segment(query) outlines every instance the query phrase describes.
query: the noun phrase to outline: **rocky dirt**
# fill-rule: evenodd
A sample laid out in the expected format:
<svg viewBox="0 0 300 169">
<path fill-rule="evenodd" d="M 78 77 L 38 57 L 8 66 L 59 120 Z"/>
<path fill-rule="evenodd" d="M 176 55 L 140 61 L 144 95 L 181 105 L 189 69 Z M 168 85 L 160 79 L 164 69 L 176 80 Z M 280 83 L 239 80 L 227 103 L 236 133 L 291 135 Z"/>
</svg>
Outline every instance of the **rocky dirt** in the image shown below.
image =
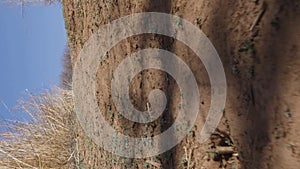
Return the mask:
<svg viewBox="0 0 300 169">
<path fill-rule="evenodd" d="M 202 0 L 130 0 L 63 0 L 63 7 L 69 46 L 73 64 L 74 65 L 81 49 L 90 36 L 102 26 L 115 19 L 134 13 L 154 11 L 172 14 L 188 20 L 204 32 L 212 42 L 219 54 L 224 66 L 228 85 L 228 95 L 223 117 L 217 129 L 208 141 L 200 145 L 197 140 L 207 112 L 210 106 L 210 85 L 207 73 L 202 63 L 190 49 L 180 42 L 168 37 L 150 34 L 131 37 L 122 41 L 109 52 L 107 58 L 98 70 L 97 89 L 98 104 L 104 115 L 117 131 L 136 136 L 148 136 L 162 132 L 171 125 L 176 117 L 176 104 L 179 98 L 178 87 L 173 78 L 158 70 L 146 70 L 139 74 L 132 82 L 130 88 L 130 96 L 135 107 L 144 111 L 148 102 L 147 97 L 150 91 L 156 88 L 161 89 L 167 93 L 169 107 L 159 119 L 149 124 L 145 125 L 134 123 L 118 115 L 110 98 L 110 80 L 113 72 L 123 58 L 132 53 L 149 47 L 166 49 L 180 56 L 187 64 L 196 76 L 201 96 L 201 113 L 193 130 L 180 144 L 171 150 L 159 156 L 145 159 L 128 159 L 118 157 L 94 145 L 94 143 L 81 132 L 78 137 L 78 147 L 80 154 L 79 164 L 83 168 L 163 168 L 214 169 L 218 168 L 235 169 L 300 169 L 300 6 L 300 2 L 296 0 L 254 0 L 250 1 L 238 0 L 229 0 L 225 1 L 217 0 L 206 1 Z"/>
</svg>

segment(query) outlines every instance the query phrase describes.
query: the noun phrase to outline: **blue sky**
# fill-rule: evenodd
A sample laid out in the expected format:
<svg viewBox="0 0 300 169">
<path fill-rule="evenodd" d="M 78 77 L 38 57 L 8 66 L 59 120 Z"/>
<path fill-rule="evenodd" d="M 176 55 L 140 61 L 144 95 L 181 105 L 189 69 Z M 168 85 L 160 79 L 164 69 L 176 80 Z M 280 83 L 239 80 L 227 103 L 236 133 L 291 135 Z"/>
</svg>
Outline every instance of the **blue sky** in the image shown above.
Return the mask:
<svg viewBox="0 0 300 169">
<path fill-rule="evenodd" d="M 61 4 L 55 4 L 47 6 L 43 5 L 25 6 L 23 16 L 21 14 L 21 7 L 17 6 L 14 7 L 0 4 L 0 119 L 23 119 L 25 116 L 15 111 L 9 111 L 6 106 L 10 109 L 15 106 L 18 99 L 26 98 L 26 89 L 33 93 L 37 93 L 52 86 L 59 84 L 59 75 L 62 70 L 62 55 L 67 42 Z"/>
</svg>

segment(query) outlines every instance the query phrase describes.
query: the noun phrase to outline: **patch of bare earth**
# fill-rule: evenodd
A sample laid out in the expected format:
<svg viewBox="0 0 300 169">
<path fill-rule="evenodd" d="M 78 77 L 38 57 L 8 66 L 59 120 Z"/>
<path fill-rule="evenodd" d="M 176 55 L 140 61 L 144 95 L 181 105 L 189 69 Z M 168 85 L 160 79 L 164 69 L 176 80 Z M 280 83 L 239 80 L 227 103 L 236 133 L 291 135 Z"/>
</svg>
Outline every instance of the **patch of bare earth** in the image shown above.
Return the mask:
<svg viewBox="0 0 300 169">
<path fill-rule="evenodd" d="M 122 41 L 110 51 L 106 60 L 99 67 L 97 79 L 98 85 L 97 91 L 98 103 L 107 120 L 114 126 L 117 131 L 136 136 L 148 136 L 162 132 L 171 125 L 176 116 L 176 107 L 179 99 L 178 88 L 174 80 L 163 72 L 152 70 L 142 71 L 132 82 L 130 87 L 132 103 L 140 110 L 146 110 L 147 96 L 152 89 L 157 88 L 164 90 L 169 100 L 168 108 L 159 119 L 146 125 L 134 123 L 118 115 L 113 104 L 109 93 L 112 74 L 122 59 L 134 52 L 147 48 L 162 48 L 170 51 L 181 57 L 189 66 L 197 78 L 201 97 L 201 103 L 200 113 L 193 131 L 177 146 L 171 150 L 159 156 L 146 159 L 127 159 L 118 157 L 98 147 L 81 132 L 78 136 L 80 155 L 80 166 L 84 168 L 178 168 L 213 169 L 217 168 L 236 169 L 240 168 L 251 169 L 298 169 L 300 165 L 300 45 L 300 2 L 295 0 L 259 0 L 253 1 L 231 0 L 224 1 L 216 0 L 207 1 L 199 0 L 168 0 L 164 1 L 154 0 L 63 0 L 64 14 L 71 56 L 74 65 L 81 49 L 90 36 L 102 26 L 115 19 L 134 13 L 153 11 L 168 13 L 179 16 L 191 22 L 205 33 L 212 42 L 219 54 L 223 63 L 226 74 L 228 86 L 228 96 L 223 118 L 211 139 L 203 144 L 199 144 L 196 138 L 198 137 L 210 105 L 210 85 L 206 71 L 201 62 L 190 49 L 179 41 L 167 37 L 149 34 L 132 37 Z"/>
</svg>

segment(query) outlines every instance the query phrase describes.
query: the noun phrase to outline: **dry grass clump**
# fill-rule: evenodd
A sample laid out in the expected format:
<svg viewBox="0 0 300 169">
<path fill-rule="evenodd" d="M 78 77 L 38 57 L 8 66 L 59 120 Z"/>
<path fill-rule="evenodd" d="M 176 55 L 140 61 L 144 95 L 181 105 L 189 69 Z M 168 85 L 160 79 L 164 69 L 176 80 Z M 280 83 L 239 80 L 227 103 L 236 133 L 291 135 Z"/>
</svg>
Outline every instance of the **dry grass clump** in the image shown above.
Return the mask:
<svg viewBox="0 0 300 169">
<path fill-rule="evenodd" d="M 30 95 L 29 101 L 20 102 L 20 108 L 26 112 L 32 117 L 32 121 L 6 121 L 1 123 L 2 127 L 4 125 L 7 129 L 0 132 L 0 168 L 44 168 L 48 169 L 53 168 L 69 169 L 75 167 L 76 155 L 77 154 L 75 146 L 75 129 L 74 107 L 72 99 L 72 92 L 69 90 L 55 89 L 55 90 L 38 95 Z"/>
<path fill-rule="evenodd" d="M 62 58 L 63 58 L 62 60 L 63 66 L 63 70 L 60 75 L 60 80 L 61 78 L 60 85 L 63 89 L 71 89 L 71 85 L 69 84 L 72 84 L 72 76 L 73 70 L 71 57 L 70 52 L 68 47 L 66 47 Z"/>
</svg>

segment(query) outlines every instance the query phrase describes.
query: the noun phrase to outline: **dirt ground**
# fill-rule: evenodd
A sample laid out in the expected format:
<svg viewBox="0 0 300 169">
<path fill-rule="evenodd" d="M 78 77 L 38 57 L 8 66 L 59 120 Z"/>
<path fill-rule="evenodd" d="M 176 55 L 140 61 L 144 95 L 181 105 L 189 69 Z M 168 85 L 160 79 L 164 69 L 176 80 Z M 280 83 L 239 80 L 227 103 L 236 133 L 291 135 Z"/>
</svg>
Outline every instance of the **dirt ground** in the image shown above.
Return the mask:
<svg viewBox="0 0 300 169">
<path fill-rule="evenodd" d="M 171 125 L 176 117 L 176 103 L 180 97 L 178 93 L 178 87 L 173 79 L 164 73 L 156 70 L 148 70 L 141 73 L 133 80 L 130 87 L 132 103 L 140 110 L 144 110 L 149 92 L 155 88 L 161 89 L 166 92 L 169 100 L 168 108 L 158 120 L 146 125 L 134 123 L 118 115 L 110 97 L 110 80 L 114 70 L 125 56 L 145 48 L 163 48 L 176 54 L 184 60 L 196 76 L 201 96 L 201 113 L 193 130 L 180 144 L 171 150 L 159 156 L 145 159 L 127 159 L 118 157 L 95 146 L 91 140 L 82 133 L 78 136 L 78 140 L 81 159 L 79 160 L 81 168 L 176 168 L 215 169 L 219 168 L 234 169 L 300 169 L 300 4 L 299 0 L 229 0 L 225 1 L 217 0 L 206 1 L 202 0 L 96 0 L 63 0 L 63 7 L 69 46 L 73 64 L 87 39 L 102 26 L 115 19 L 134 13 L 154 11 L 172 14 L 183 18 L 191 22 L 205 33 L 214 45 L 223 63 L 228 85 L 227 94 L 227 101 L 223 117 L 216 131 L 206 143 L 200 145 L 196 139 L 199 135 L 205 116 L 210 106 L 210 86 L 207 73 L 202 63 L 190 49 L 180 42 L 168 37 L 150 34 L 131 37 L 116 45 L 109 53 L 107 58 L 99 69 L 97 79 L 98 84 L 97 93 L 100 109 L 104 112 L 112 112 L 104 115 L 117 131 L 136 136 L 156 134 L 162 132 Z M 222 152 L 221 149 L 230 149 L 230 152 Z"/>
</svg>

